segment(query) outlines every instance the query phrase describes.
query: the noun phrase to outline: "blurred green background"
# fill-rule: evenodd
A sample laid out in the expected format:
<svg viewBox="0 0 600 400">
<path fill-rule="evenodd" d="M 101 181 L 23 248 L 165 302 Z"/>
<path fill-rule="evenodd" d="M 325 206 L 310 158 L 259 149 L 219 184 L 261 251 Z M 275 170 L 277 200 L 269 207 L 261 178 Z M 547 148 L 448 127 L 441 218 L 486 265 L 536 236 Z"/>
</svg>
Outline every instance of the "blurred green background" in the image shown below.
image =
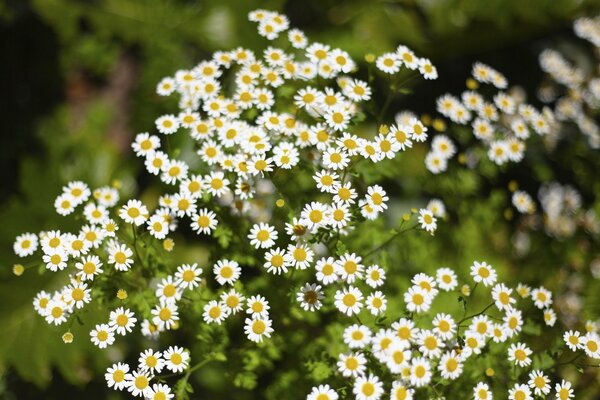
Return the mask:
<svg viewBox="0 0 600 400">
<path fill-rule="evenodd" d="M 258 7 L 281 11 L 313 40 L 343 48 L 362 64 L 364 54 L 391 51 L 402 42 L 415 50 L 418 55 L 429 57 L 438 67 L 440 79 L 434 82 L 415 82 L 412 93 L 394 101 L 393 112 L 408 108 L 418 112 L 433 112 L 436 97 L 446 92 L 461 93 L 473 60 L 485 61 L 507 75 L 510 84 L 520 84 L 532 95 L 544 77 L 537 64 L 537 54 L 547 46 L 586 46 L 575 38 L 571 29 L 573 18 L 600 12 L 599 0 L 423 0 L 419 1 L 315 0 L 294 1 L 88 0 L 1 0 L 0 5 L 0 114 L 2 137 L 0 151 L 0 399 L 108 398 L 101 372 L 115 355 L 98 352 L 88 341 L 84 329 L 73 345 L 65 346 L 60 339 L 61 329 L 48 327 L 30 305 L 35 292 L 57 284 L 33 272 L 16 278 L 10 270 L 17 259 L 11 251 L 15 235 L 60 226 L 52 204 L 62 185 L 73 179 L 83 180 L 95 187 L 120 179 L 124 186 L 123 195 L 152 192 L 155 180 L 148 178 L 128 147 L 135 133 L 152 129 L 156 116 L 173 110 L 174 104 L 154 94 L 156 82 L 178 69 L 191 67 L 217 50 L 242 46 L 254 49 L 264 48 L 269 44 L 255 33 L 255 25 L 247 22 L 247 12 Z M 557 242 L 548 248 L 545 235 L 532 238 L 532 250 L 526 258 L 516 256 L 510 242 L 516 224 L 502 213 L 508 205 L 507 183 L 511 178 L 526 184 L 534 195 L 541 180 L 572 181 L 582 192 L 587 203 L 593 203 L 600 191 L 596 173 L 600 168 L 597 155 L 575 140 L 559 154 L 540 153 L 529 169 L 508 168 L 482 176 L 466 170 L 433 179 L 425 170 L 422 161 L 425 149 L 418 149 L 390 166 L 385 187 L 394 195 L 413 202 L 444 193 L 452 216 L 431 243 L 408 239 L 389 249 L 405 265 L 407 274 L 432 270 L 442 263 L 464 269 L 475 259 L 486 259 L 508 274 L 518 271 L 520 279 L 546 284 L 554 290 L 571 290 L 562 278 L 572 269 L 585 269 L 597 251 L 597 242 L 580 237 Z M 259 385 L 242 392 L 232 388 L 224 369 L 207 369 L 195 386 L 209 397 L 264 398 L 263 392 L 275 396 L 279 389 L 269 382 L 310 378 L 280 375 L 290 371 L 289 363 L 275 363 L 258 374 Z M 591 317 L 598 316 L 600 286 L 594 283 L 579 287 L 591 297 L 584 312 Z M 387 285 L 405 288 L 408 283 L 390 281 Z M 176 257 L 189 258 L 193 247 Z M 114 352 L 127 352 L 127 342 Z M 309 367 L 300 364 L 298 373 Z"/>
</svg>

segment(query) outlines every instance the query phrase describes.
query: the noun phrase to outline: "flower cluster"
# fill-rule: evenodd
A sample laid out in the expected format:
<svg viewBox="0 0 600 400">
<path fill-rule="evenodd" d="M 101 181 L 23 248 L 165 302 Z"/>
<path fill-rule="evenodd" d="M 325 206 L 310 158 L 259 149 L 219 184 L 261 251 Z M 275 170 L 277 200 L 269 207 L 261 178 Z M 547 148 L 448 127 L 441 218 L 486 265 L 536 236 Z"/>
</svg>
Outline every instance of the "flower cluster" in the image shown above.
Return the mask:
<svg viewBox="0 0 600 400">
<path fill-rule="evenodd" d="M 445 382 L 456 380 L 468 370 L 470 363 L 474 371 L 479 367 L 477 361 L 486 351 L 487 346 L 504 348 L 506 363 L 519 369 L 519 376 L 527 376 L 526 380 L 516 383 L 505 391 L 505 396 L 512 400 L 521 399 L 531 399 L 535 396 L 548 395 L 552 389 L 551 380 L 543 370 L 532 368 L 533 352 L 528 344 L 518 340 L 526 320 L 536 318 L 525 314 L 524 307 L 518 308 L 518 299 L 531 299 L 535 307 L 543 311 L 543 319 L 548 326 L 554 325 L 557 316 L 552 309 L 552 294 L 543 287 L 533 289 L 521 283 L 514 289 L 497 281 L 496 271 L 485 262 L 475 262 L 471 267 L 471 275 L 475 284 L 460 289 L 464 296 L 472 298 L 479 284 L 492 289 L 486 295 L 490 303 L 480 312 L 468 315 L 458 319 L 444 312 L 422 318 L 416 318 L 428 312 L 436 298 L 443 292 L 456 292 L 458 285 L 456 273 L 450 268 L 439 268 L 435 277 L 420 273 L 413 277 L 411 287 L 404 293 L 407 315 L 386 327 L 373 331 L 365 325 L 355 324 L 347 327 L 343 333 L 343 339 L 350 351 L 339 355 L 337 366 L 340 377 L 352 380 L 352 391 L 356 398 L 362 400 L 381 399 L 387 391 L 392 399 L 408 399 L 419 398 L 419 392 L 432 388 L 435 395 L 435 388 Z M 597 333 L 591 332 L 582 337 L 578 331 L 565 332 L 565 341 L 573 351 L 583 348 L 589 357 L 600 358 Z M 488 380 L 478 382 L 473 389 L 474 399 L 491 399 L 498 395 L 492 393 L 494 369 L 487 369 Z M 307 399 L 339 399 L 339 394 L 328 385 L 321 385 L 313 388 Z M 573 399 L 572 383 L 562 380 L 554 385 L 556 399 Z M 496 360 L 502 369 L 503 360 Z M 372 371 L 381 371 L 378 376 Z M 388 377 L 392 384 L 387 385 Z"/>
<path fill-rule="evenodd" d="M 579 61 L 575 66 L 559 52 L 552 49 L 546 49 L 539 56 L 541 69 L 549 75 L 550 81 L 539 89 L 539 97 L 546 102 L 555 102 L 555 113 L 557 120 L 566 122 L 570 121 L 576 125 L 578 131 L 584 134 L 591 148 L 596 149 L 600 148 L 600 129 L 594 117 L 600 107 L 600 78 L 597 68 L 590 68 Z M 590 42 L 594 47 L 591 63 L 598 65 L 598 51 L 600 47 L 600 16 L 593 18 L 580 18 L 574 22 L 574 31 L 577 36 Z M 580 57 L 570 57 L 574 61 Z"/>
<path fill-rule="evenodd" d="M 541 136 L 549 134 L 555 123 L 555 116 L 548 107 L 540 111 L 522 99 L 517 90 L 506 90 L 508 84 L 506 79 L 501 73 L 482 63 L 474 63 L 472 71 L 471 89 L 464 91 L 459 98 L 448 93 L 437 99 L 437 111 L 458 125 L 470 125 L 473 138 L 483 145 L 488 159 L 498 165 L 502 165 L 508 162 L 522 162 L 526 148 L 525 142 L 530 136 L 532 131 Z M 425 159 L 426 166 L 435 175 L 447 170 L 449 161 L 458 152 L 454 143 L 446 134 L 438 134 L 432 140 L 430 150 Z M 463 162 L 473 168 L 482 156 L 477 152 L 478 146 L 474 146 L 466 154 Z M 483 88 L 481 93 L 476 90 L 477 82 L 499 90 L 491 96 L 487 96 L 488 88 Z"/>
</svg>

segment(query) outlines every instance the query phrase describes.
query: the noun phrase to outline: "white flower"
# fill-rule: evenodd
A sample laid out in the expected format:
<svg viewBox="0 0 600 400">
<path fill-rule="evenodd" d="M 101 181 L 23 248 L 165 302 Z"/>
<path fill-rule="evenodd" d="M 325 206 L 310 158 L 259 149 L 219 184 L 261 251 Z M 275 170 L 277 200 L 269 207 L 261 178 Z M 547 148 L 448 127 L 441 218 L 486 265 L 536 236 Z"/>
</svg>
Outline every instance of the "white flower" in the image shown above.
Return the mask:
<svg viewBox="0 0 600 400">
<path fill-rule="evenodd" d="M 129 374 L 130 368 L 128 364 L 123 363 L 118 363 L 114 364 L 108 368 L 104 376 L 108 387 L 117 390 L 122 390 L 127 386 L 127 381 L 131 379 L 131 374 Z"/>
<path fill-rule="evenodd" d="M 250 244 L 257 248 L 269 248 L 273 246 L 278 237 L 278 234 L 274 227 L 269 225 L 265 223 L 261 223 L 257 224 L 254 224 L 250 231 L 248 237 L 250 240 Z"/>
<path fill-rule="evenodd" d="M 127 332 L 131 332 L 137 320 L 134 316 L 134 314 L 131 310 L 120 307 L 115 310 L 110 312 L 109 319 L 109 326 L 117 333 L 124 336 Z"/>
<path fill-rule="evenodd" d="M 273 328 L 271 327 L 272 323 L 270 319 L 258 316 L 254 317 L 245 319 L 245 326 L 244 330 L 249 340 L 253 341 L 258 343 L 262 341 L 264 337 L 270 338 Z"/>
<path fill-rule="evenodd" d="M 349 287 L 342 290 L 337 290 L 335 296 L 335 305 L 338 310 L 344 314 L 351 316 L 354 314 L 358 314 L 362 308 L 363 304 L 362 305 L 363 296 L 359 289 L 353 286 L 349 286 Z"/>
<path fill-rule="evenodd" d="M 476 283 L 482 282 L 486 286 L 493 285 L 496 281 L 497 275 L 494 269 L 489 265 L 485 262 L 479 262 L 475 261 L 471 268 L 471 275 Z"/>
<path fill-rule="evenodd" d="M 165 367 L 169 370 L 174 373 L 180 373 L 188 368 L 190 357 L 189 352 L 182 347 L 174 346 L 170 346 L 167 350 L 163 352 L 163 357 L 165 361 Z"/>
<path fill-rule="evenodd" d="M 113 344 L 115 339 L 114 332 L 113 328 L 106 324 L 98 324 L 91 332 L 90 330 L 90 335 L 92 343 L 102 349 L 108 346 Z"/>
</svg>

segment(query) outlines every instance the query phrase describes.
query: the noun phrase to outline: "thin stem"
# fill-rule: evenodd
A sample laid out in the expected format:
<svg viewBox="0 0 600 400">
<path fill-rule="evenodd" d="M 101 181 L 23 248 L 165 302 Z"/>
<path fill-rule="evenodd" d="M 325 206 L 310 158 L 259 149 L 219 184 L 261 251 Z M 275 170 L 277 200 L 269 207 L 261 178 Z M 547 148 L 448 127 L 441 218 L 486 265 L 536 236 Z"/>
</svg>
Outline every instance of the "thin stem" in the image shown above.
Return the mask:
<svg viewBox="0 0 600 400">
<path fill-rule="evenodd" d="M 136 256 L 142 267 L 145 269 L 144 261 L 143 260 L 138 249 L 137 242 L 137 234 L 135 225 L 133 223 L 131 224 L 133 235 L 133 245 Z"/>
<path fill-rule="evenodd" d="M 463 318 L 456 324 L 459 325 L 463 322 L 465 321 L 481 315 L 483 314 L 491 307 L 496 303 L 494 302 L 492 302 L 482 310 L 482 311 Z"/>
<path fill-rule="evenodd" d="M 400 225 L 399 230 L 390 237 L 385 241 L 383 243 L 367 252 L 363 257 L 363 259 L 366 259 L 372 255 L 380 251 L 390 244 L 391 242 L 403 233 L 416 228 L 419 225 L 417 224 L 409 228 L 403 230 L 401 229 L 404 222 L 404 220 L 403 220 Z"/>
</svg>

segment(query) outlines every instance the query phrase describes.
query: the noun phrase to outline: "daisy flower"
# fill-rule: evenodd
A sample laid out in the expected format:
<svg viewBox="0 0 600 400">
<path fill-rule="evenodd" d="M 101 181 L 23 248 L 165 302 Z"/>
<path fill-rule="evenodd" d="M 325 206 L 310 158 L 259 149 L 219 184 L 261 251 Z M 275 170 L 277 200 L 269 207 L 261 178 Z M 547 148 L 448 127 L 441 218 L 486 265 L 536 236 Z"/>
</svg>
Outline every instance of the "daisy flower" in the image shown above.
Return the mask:
<svg viewBox="0 0 600 400">
<path fill-rule="evenodd" d="M 441 313 L 436 315 L 432 322 L 433 326 L 434 326 L 433 330 L 436 335 L 445 340 L 449 340 L 453 337 L 456 330 L 456 324 L 452 317 L 448 314 Z"/>
<path fill-rule="evenodd" d="M 309 267 L 313 260 L 314 254 L 313 250 L 307 245 L 301 244 L 295 244 L 297 245 L 289 244 L 286 253 L 284 257 L 286 265 L 290 267 L 298 269 L 303 270 Z"/>
<path fill-rule="evenodd" d="M 190 358 L 189 352 L 182 347 L 174 346 L 170 346 L 167 350 L 163 352 L 163 357 L 165 361 L 165 367 L 170 371 L 174 373 L 180 373 L 187 369 L 189 364 Z"/>
<path fill-rule="evenodd" d="M 152 400 L 168 400 L 173 399 L 175 395 L 172 392 L 171 388 L 164 384 L 153 384 L 151 389 L 147 392 L 147 399 Z"/>
<path fill-rule="evenodd" d="M 471 268 L 471 275 L 476 283 L 482 282 L 486 287 L 492 285 L 496 282 L 497 276 L 496 271 L 489 265 L 485 262 L 479 262 L 475 261 Z"/>
<path fill-rule="evenodd" d="M 380 399 L 383 395 L 384 391 L 383 386 L 383 382 L 380 381 L 378 377 L 372 374 L 367 375 L 369 376 L 359 376 L 355 381 L 353 387 L 353 392 L 355 395 L 357 400 L 376 400 Z"/>
<path fill-rule="evenodd" d="M 232 284 L 240 277 L 241 273 L 241 269 L 238 263 L 234 261 L 224 259 L 217 261 L 213 268 L 213 272 L 217 281 L 221 285 Z"/>
<path fill-rule="evenodd" d="M 268 311 L 270 307 L 267 300 L 263 297 L 259 295 L 255 295 L 247 299 L 247 308 L 246 313 L 251 314 L 252 317 L 259 317 L 268 318 Z"/>
<path fill-rule="evenodd" d="M 141 371 L 148 372 L 152 374 L 159 373 L 161 372 L 165 365 L 165 361 L 162 357 L 162 354 L 151 349 L 148 349 L 141 353 L 138 359 L 138 364 Z"/>
<path fill-rule="evenodd" d="M 278 237 L 278 234 L 274 227 L 269 225 L 265 223 L 259 223 L 253 225 L 248 236 L 251 245 L 258 249 L 261 248 L 269 248 L 273 246 Z"/>
<path fill-rule="evenodd" d="M 376 288 L 383 285 L 386 277 L 385 271 L 377 265 L 370 265 L 365 272 L 365 283 L 371 287 Z"/>
<path fill-rule="evenodd" d="M 47 269 L 54 272 L 65 269 L 67 266 L 68 256 L 66 252 L 62 247 L 58 249 L 53 249 L 43 255 L 42 259 L 45 264 Z"/>
<path fill-rule="evenodd" d="M 422 387 L 426 385 L 430 382 L 432 377 L 431 366 L 428 360 L 422 357 L 412 358 L 410 369 L 410 374 L 409 379 L 412 386 L 418 387 Z"/>
<path fill-rule="evenodd" d="M 158 118 L 155 122 L 156 127 L 159 132 L 163 134 L 168 135 L 175 133 L 179 128 L 179 121 L 176 116 L 169 114 L 170 115 L 165 115 Z"/>
<path fill-rule="evenodd" d="M 571 330 L 568 331 L 563 334 L 563 339 L 565 343 L 572 351 L 576 351 L 581 348 L 583 348 L 582 338 L 580 336 L 580 332 Z"/>
<path fill-rule="evenodd" d="M 91 332 L 90 330 L 90 335 L 92 343 L 102 349 L 106 348 L 108 346 L 113 344 L 115 339 L 114 332 L 113 328 L 107 324 L 98 324 Z"/>
<path fill-rule="evenodd" d="M 122 206 L 119 211 L 119 215 L 126 223 L 133 224 L 137 226 L 141 225 L 145 222 L 148 217 L 148 210 L 145 205 L 143 205 L 141 201 L 137 200 L 129 200 L 126 205 Z"/>
<path fill-rule="evenodd" d="M 109 252 L 108 263 L 110 264 L 114 264 L 115 269 L 119 271 L 126 271 L 130 269 L 133 262 L 132 258 L 133 254 L 132 250 L 123 244 L 115 244 L 109 247 L 108 252 Z"/>
<path fill-rule="evenodd" d="M 227 292 L 223 292 L 220 296 L 221 303 L 223 307 L 227 309 L 229 313 L 234 314 L 242 310 L 245 298 L 242 294 L 238 292 L 234 289 Z"/>
<path fill-rule="evenodd" d="M 365 357 L 362 353 L 358 352 L 346 354 L 340 354 L 337 363 L 337 367 L 339 372 L 345 377 L 351 377 L 356 378 L 363 375 L 366 370 L 366 365 L 367 361 Z"/>
<path fill-rule="evenodd" d="M 321 301 L 324 296 L 320 285 L 306 283 L 297 294 L 297 301 L 301 303 L 301 307 L 306 311 L 314 311 L 320 309 L 322 305 Z"/>
<path fill-rule="evenodd" d="M 530 365 L 532 360 L 529 356 L 533 353 L 525 344 L 521 343 L 511 344 L 508 350 L 508 360 L 513 362 L 521 367 L 524 367 Z"/>
<path fill-rule="evenodd" d="M 161 331 L 170 329 L 176 324 L 179 319 L 178 310 L 176 304 L 160 300 L 160 303 L 154 307 L 151 311 L 152 317 L 152 323 L 158 327 Z"/>
<path fill-rule="evenodd" d="M 249 340 L 258 343 L 262 342 L 263 337 L 270 338 L 273 331 L 272 325 L 272 321 L 264 317 L 257 316 L 245 319 L 245 324 L 244 331 L 247 336 Z"/>
<path fill-rule="evenodd" d="M 210 323 L 215 323 L 219 325 L 223 322 L 228 315 L 228 308 L 222 304 L 214 300 L 210 300 L 203 308 L 203 318 L 205 322 Z"/>
<path fill-rule="evenodd" d="M 313 387 L 311 391 L 307 396 L 306 400 L 338 400 L 339 396 L 329 385 L 320 385 L 317 387 Z"/>
<path fill-rule="evenodd" d="M 109 388 L 113 388 L 115 390 L 122 390 L 127 386 L 127 381 L 131 379 L 131 374 L 129 374 L 130 368 L 128 364 L 119 362 L 120 363 L 113 364 L 111 367 L 107 368 L 106 373 L 104 374 L 107 385 Z"/>
<path fill-rule="evenodd" d="M 344 331 L 343 338 L 345 343 L 352 349 L 359 348 L 357 349 L 364 348 L 371 342 L 372 333 L 367 326 L 354 324 L 348 327 Z"/>
<path fill-rule="evenodd" d="M 44 313 L 46 322 L 49 324 L 59 325 L 67 321 L 68 311 L 66 303 L 64 301 L 57 299 L 49 301 L 46 308 L 46 312 Z"/>
<path fill-rule="evenodd" d="M 437 219 L 434 217 L 433 212 L 427 209 L 420 209 L 419 212 L 418 222 L 421 224 L 421 228 L 433 234 L 437 228 Z"/>
<path fill-rule="evenodd" d="M 198 267 L 197 263 L 192 264 L 183 264 L 177 267 L 177 271 L 175 274 L 175 284 L 179 287 L 183 289 L 193 289 L 199 286 L 201 282 L 201 276 L 203 269 Z"/>
<path fill-rule="evenodd" d="M 358 314 L 361 310 L 363 305 L 362 304 L 363 296 L 359 289 L 353 286 L 349 286 L 349 287 L 342 290 L 337 290 L 335 296 L 335 305 L 338 310 L 342 313 L 348 316 L 352 316 L 354 314 Z"/>
<path fill-rule="evenodd" d="M 131 310 L 120 307 L 115 310 L 110 312 L 109 319 L 109 326 L 117 333 L 121 335 L 126 335 L 127 332 L 131 332 L 137 320 L 134 316 L 134 314 Z"/>
<path fill-rule="evenodd" d="M 282 273 L 287 273 L 288 271 L 285 258 L 286 256 L 286 251 L 280 248 L 274 248 L 276 249 L 271 249 L 265 253 L 265 262 L 262 266 L 267 269 L 267 272 L 273 274 L 278 275 Z"/>
<path fill-rule="evenodd" d="M 91 255 L 93 256 L 82 257 L 80 262 L 77 262 L 75 266 L 80 271 L 76 274 L 84 281 L 89 280 L 93 280 L 96 275 L 103 273 L 102 266 L 103 265 L 100 261 L 100 258 L 97 256 Z"/>
<path fill-rule="evenodd" d="M 37 250 L 38 246 L 38 238 L 35 234 L 31 233 L 25 233 L 16 237 L 15 241 L 13 245 L 13 249 L 16 255 L 20 257 L 24 257 L 28 256 L 32 254 Z"/>
<path fill-rule="evenodd" d="M 507 287 L 502 283 L 494 286 L 492 290 L 492 298 L 494 301 L 497 308 L 501 311 L 510 308 L 512 308 L 514 303 L 516 303 L 515 299 L 511 297 L 512 290 Z"/>
<path fill-rule="evenodd" d="M 385 53 L 377 58 L 376 63 L 376 67 L 383 72 L 389 74 L 393 74 L 397 73 L 400 69 L 402 62 L 398 57 L 397 53 Z"/>
<path fill-rule="evenodd" d="M 387 300 L 384 294 L 380 291 L 375 291 L 377 292 L 372 293 L 367 297 L 366 302 L 366 308 L 370 311 L 372 315 L 378 315 L 386 311 L 387 305 Z"/>
<path fill-rule="evenodd" d="M 534 304 L 537 308 L 542 309 L 549 307 L 552 303 L 552 293 L 543 287 L 542 287 L 532 290 L 531 294 L 533 301 L 534 299 Z"/>
<path fill-rule="evenodd" d="M 439 288 L 445 291 L 449 291 L 453 290 L 457 287 L 458 283 L 456 274 L 452 269 L 448 268 L 439 268 L 436 272 L 436 281 Z"/>
</svg>

